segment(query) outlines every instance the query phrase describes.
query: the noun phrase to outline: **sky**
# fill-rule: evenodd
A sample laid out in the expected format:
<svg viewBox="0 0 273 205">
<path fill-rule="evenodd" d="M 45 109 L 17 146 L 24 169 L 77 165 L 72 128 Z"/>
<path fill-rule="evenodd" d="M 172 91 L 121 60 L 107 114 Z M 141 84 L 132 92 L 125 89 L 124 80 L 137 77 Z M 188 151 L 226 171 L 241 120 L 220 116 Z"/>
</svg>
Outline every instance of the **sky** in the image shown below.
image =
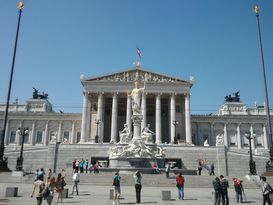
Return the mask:
<svg viewBox="0 0 273 205">
<path fill-rule="evenodd" d="M 82 112 L 83 89 L 79 79 L 81 75 L 90 77 L 131 68 L 136 57 L 136 46 L 142 50 L 142 67 L 153 71 L 188 80 L 193 76 L 195 81 L 191 91 L 191 113 L 196 114 L 217 114 L 219 108 L 224 102 L 224 96 L 240 91 L 241 101 L 251 108 L 256 101 L 259 106 L 264 104 L 264 91 L 256 19 L 255 15 L 252 10 L 253 4 L 258 4 L 261 8 L 260 19 L 270 107 L 273 107 L 273 1 L 266 0 L 164 0 L 24 0 L 25 6 L 22 14 L 10 102 L 13 103 L 17 97 L 21 104 L 32 97 L 33 86 L 41 92 L 47 93 L 55 111 L 60 110 L 71 113 L 78 113 Z M 0 11 L 0 104 L 6 104 L 7 93 L 18 17 L 17 0 L 0 0 L 1 4 Z"/>
</svg>

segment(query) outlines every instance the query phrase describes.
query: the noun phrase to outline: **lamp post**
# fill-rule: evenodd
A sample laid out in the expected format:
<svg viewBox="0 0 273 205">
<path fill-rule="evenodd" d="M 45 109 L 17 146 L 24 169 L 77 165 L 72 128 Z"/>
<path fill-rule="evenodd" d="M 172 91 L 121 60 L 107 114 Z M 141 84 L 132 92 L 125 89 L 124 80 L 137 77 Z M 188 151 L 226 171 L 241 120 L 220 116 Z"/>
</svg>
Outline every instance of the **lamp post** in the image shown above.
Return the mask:
<svg viewBox="0 0 273 205">
<path fill-rule="evenodd" d="M 98 143 L 99 141 L 98 131 L 98 127 L 101 121 L 102 120 L 95 120 L 96 126 L 96 132 L 95 139 L 95 143 Z"/>
<path fill-rule="evenodd" d="M 255 5 L 253 8 L 253 10 L 256 16 L 257 23 L 258 37 L 260 50 L 261 58 L 262 70 L 264 89 L 265 105 L 267 120 L 267 129 L 268 137 L 267 137 L 270 147 L 269 156 L 270 154 L 270 163 L 267 163 L 266 167 L 266 171 L 270 171 L 273 172 L 273 151 L 272 132 L 271 121 L 270 117 L 269 104 L 268 95 L 267 84 L 265 67 L 263 51 L 261 33 L 260 29 L 260 25 L 259 16 L 260 10 L 259 6 Z"/>
<path fill-rule="evenodd" d="M 17 159 L 16 167 L 16 171 L 23 171 L 23 148 L 26 135 L 27 137 L 29 133 L 29 132 L 28 128 L 18 128 L 17 132 L 20 137 L 21 135 L 22 139 L 21 146 L 20 155 Z"/>
<path fill-rule="evenodd" d="M 256 175 L 256 165 L 254 159 L 253 161 L 252 149 L 251 140 L 255 138 L 256 134 L 254 133 L 253 132 L 251 136 L 251 132 L 247 132 L 246 131 L 245 136 L 249 141 L 249 151 L 250 155 L 249 166 L 249 174 L 252 175 Z"/>
<path fill-rule="evenodd" d="M 17 46 L 18 37 L 19 33 L 20 23 L 22 11 L 24 4 L 21 2 L 20 1 L 17 7 L 19 12 L 17 28 L 16 36 L 15 41 L 13 56 L 11 69 L 10 74 L 8 90 L 7 98 L 6 102 L 6 106 L 4 114 L 4 118 L 1 132 L 1 136 L 0 153 L 0 172 L 3 171 L 10 171 L 7 165 L 8 165 L 7 159 L 4 155 L 4 151 L 5 147 L 4 142 L 5 138 L 7 121 L 8 117 L 9 104 L 11 91 L 13 76 L 15 61 Z"/>
<path fill-rule="evenodd" d="M 174 120 L 173 119 L 173 124 L 175 127 L 175 133 L 174 140 L 174 144 L 175 144 L 179 143 L 177 141 L 176 131 L 176 128 L 179 123 L 178 121 Z"/>
</svg>

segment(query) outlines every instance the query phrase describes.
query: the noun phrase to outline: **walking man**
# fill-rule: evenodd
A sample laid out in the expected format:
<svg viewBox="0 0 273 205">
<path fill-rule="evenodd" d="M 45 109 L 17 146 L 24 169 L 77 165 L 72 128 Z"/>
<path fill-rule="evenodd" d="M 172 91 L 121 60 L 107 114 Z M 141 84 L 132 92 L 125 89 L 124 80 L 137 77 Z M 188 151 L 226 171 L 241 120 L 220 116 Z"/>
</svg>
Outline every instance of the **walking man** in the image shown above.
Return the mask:
<svg viewBox="0 0 273 205">
<path fill-rule="evenodd" d="M 221 194 L 221 186 L 219 177 L 217 177 L 212 181 L 214 182 L 212 182 L 215 193 L 214 194 L 214 205 L 220 205 L 221 197 L 222 197 Z"/>
<path fill-rule="evenodd" d="M 264 204 L 268 203 L 268 205 L 272 205 L 270 198 L 270 196 L 269 196 L 272 190 L 271 186 L 269 186 L 269 185 L 266 181 L 266 177 L 263 176 L 261 177 L 262 185 L 263 201 L 263 205 L 266 205 Z"/>
<path fill-rule="evenodd" d="M 170 166 L 170 165 L 171 164 L 167 163 L 165 171 L 166 173 L 166 178 L 169 178 Z"/>
<path fill-rule="evenodd" d="M 220 175 L 220 181 L 222 192 L 222 205 L 229 205 L 229 201 L 228 192 L 229 184 L 227 180 L 225 179 L 223 175 Z"/>
<path fill-rule="evenodd" d="M 78 196 L 78 184 L 80 181 L 80 177 L 78 171 L 79 170 L 74 170 L 73 179 L 72 177 L 73 181 L 73 184 L 72 191 L 71 195 L 73 195 L 73 194 L 76 189 L 76 193 Z"/>
<path fill-rule="evenodd" d="M 210 177 L 211 175 L 215 176 L 214 169 L 214 163 L 212 163 L 210 169 Z"/>
<path fill-rule="evenodd" d="M 41 205 L 43 200 L 43 190 L 45 189 L 45 185 L 43 181 L 43 175 L 38 175 L 37 179 L 34 183 L 33 191 L 32 192 L 31 197 L 34 197 L 32 196 L 36 197 L 37 203 L 37 205 Z"/>
<path fill-rule="evenodd" d="M 179 200 L 184 200 L 184 180 L 185 182 L 184 178 L 180 172 L 178 176 L 176 176 L 176 179 L 177 185 L 176 185 L 178 189 L 178 196 Z"/>
<path fill-rule="evenodd" d="M 236 196 L 236 199 L 237 203 L 243 203 L 242 190 L 243 192 L 242 180 L 239 179 L 239 178 L 235 178 L 233 179 Z"/>
<path fill-rule="evenodd" d="M 114 196 L 113 205 L 119 204 L 119 198 L 121 193 L 120 186 L 120 181 L 121 177 L 119 176 L 119 172 L 116 172 L 113 178 L 114 194 Z"/>
</svg>

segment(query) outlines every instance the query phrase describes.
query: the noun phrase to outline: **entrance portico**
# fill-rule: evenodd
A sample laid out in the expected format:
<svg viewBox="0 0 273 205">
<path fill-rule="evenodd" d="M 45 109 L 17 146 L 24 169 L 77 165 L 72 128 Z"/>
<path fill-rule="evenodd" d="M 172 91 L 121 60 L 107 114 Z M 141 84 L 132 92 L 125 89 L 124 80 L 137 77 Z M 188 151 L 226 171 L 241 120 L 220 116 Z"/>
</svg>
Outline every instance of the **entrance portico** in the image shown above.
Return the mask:
<svg viewBox="0 0 273 205">
<path fill-rule="evenodd" d="M 81 134 L 81 143 L 90 141 L 94 142 L 96 131 L 96 126 L 95 121 L 100 120 L 98 131 L 99 139 L 103 142 L 110 142 L 115 143 L 119 141 L 119 136 L 118 132 L 123 129 L 123 126 L 126 122 L 132 130 L 133 129 L 131 116 L 132 111 L 131 100 L 128 95 L 128 91 L 132 90 L 134 86 L 134 81 L 138 80 L 140 83 L 145 84 L 145 91 L 142 95 L 142 103 L 141 112 L 143 116 L 141 127 L 143 129 L 150 123 L 150 128 L 156 132 L 156 137 L 155 141 L 157 144 L 166 143 L 174 143 L 177 137 L 189 144 L 192 143 L 191 135 L 190 106 L 190 89 L 194 82 L 180 79 L 152 72 L 145 70 L 140 67 L 135 67 L 122 72 L 91 78 L 80 78 L 84 88 L 84 97 Z M 178 127 L 174 125 L 173 121 L 179 121 Z"/>
</svg>

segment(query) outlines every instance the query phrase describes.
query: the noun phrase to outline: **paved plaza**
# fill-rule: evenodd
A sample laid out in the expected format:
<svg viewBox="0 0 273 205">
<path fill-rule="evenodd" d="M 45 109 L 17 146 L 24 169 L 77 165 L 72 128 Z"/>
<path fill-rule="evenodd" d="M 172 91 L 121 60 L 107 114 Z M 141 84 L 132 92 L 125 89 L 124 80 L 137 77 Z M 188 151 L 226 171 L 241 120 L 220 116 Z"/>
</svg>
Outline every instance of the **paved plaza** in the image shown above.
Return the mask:
<svg viewBox="0 0 273 205">
<path fill-rule="evenodd" d="M 180 202 L 177 198 L 177 192 L 176 187 L 153 187 L 143 186 L 142 193 L 142 197 L 141 204 L 154 204 L 158 205 L 165 204 L 175 205 L 176 204 L 199 205 L 209 205 L 213 204 L 212 193 L 212 188 L 189 188 L 185 187 L 185 200 Z M 73 204 L 88 205 L 92 204 L 105 205 L 111 205 L 113 201 L 109 199 L 109 193 L 112 185 L 107 186 L 103 186 L 86 184 L 79 184 L 79 196 L 74 195 L 64 199 L 62 204 Z M 0 183 L 0 205 L 27 205 L 36 204 L 36 199 L 30 197 L 32 189 L 32 184 L 26 183 Z M 120 204 L 135 204 L 135 194 L 133 186 L 121 186 L 121 197 Z M 258 189 L 246 189 L 245 191 L 247 199 L 249 204 L 262 204 L 262 200 L 261 191 Z M 18 193 L 19 197 L 5 197 L 5 191 L 6 187 L 12 187 L 15 186 L 19 187 Z M 171 191 L 171 201 L 162 201 L 162 197 L 161 194 L 162 190 L 167 190 Z M 229 189 L 230 204 L 237 204 L 234 201 L 235 194 L 233 189 Z M 71 191 L 72 185 L 68 184 L 69 192 Z M 47 201 L 43 201 L 43 204 L 45 205 Z M 55 202 L 55 197 L 53 204 L 57 204 Z"/>
</svg>

